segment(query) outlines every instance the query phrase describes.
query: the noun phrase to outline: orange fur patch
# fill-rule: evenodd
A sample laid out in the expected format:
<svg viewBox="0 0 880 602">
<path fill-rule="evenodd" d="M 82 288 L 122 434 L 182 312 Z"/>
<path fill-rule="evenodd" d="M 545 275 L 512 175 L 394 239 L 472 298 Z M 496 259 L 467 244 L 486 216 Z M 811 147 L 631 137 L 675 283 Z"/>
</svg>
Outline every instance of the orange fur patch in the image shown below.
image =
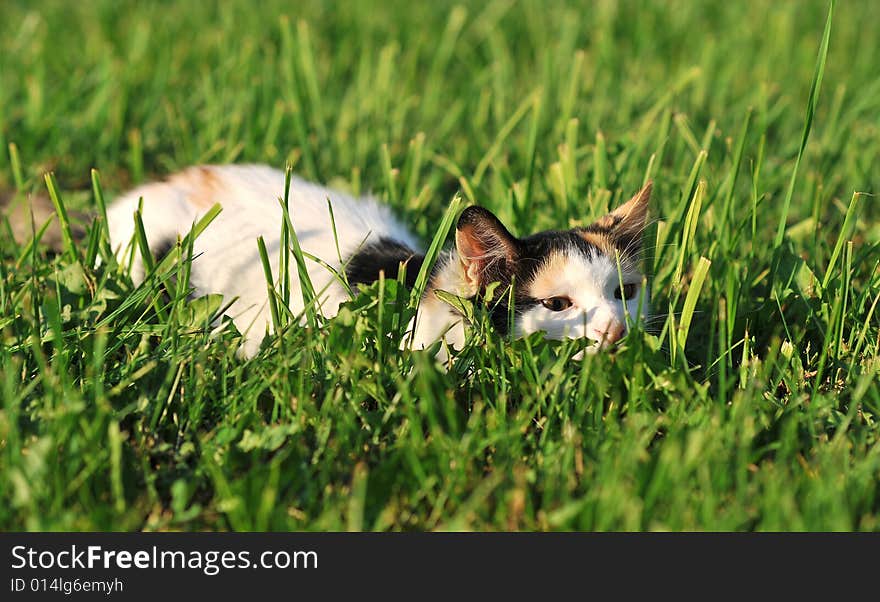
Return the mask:
<svg viewBox="0 0 880 602">
<path fill-rule="evenodd" d="M 169 182 L 186 190 L 186 200 L 197 209 L 208 209 L 216 203 L 222 189 L 222 182 L 213 169 L 205 166 L 190 167 L 182 172 L 171 177 Z"/>
</svg>

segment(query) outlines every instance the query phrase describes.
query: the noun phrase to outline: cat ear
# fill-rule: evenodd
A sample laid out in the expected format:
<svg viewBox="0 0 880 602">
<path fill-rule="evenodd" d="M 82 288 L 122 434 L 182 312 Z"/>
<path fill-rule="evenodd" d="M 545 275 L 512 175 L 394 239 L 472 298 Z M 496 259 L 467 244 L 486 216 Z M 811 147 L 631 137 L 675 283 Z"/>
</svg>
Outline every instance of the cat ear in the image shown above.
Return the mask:
<svg viewBox="0 0 880 602">
<path fill-rule="evenodd" d="M 641 190 L 625 203 L 601 218 L 596 223 L 597 229 L 604 230 L 618 248 L 631 252 L 637 251 L 641 241 L 641 235 L 646 225 L 647 215 L 653 182 L 649 180 Z"/>
<path fill-rule="evenodd" d="M 456 246 L 468 284 L 476 290 L 492 282 L 499 280 L 499 276 L 506 273 L 518 256 L 517 240 L 494 214 L 484 208 L 477 206 L 472 206 L 465 209 L 459 218 L 456 231 Z"/>
</svg>

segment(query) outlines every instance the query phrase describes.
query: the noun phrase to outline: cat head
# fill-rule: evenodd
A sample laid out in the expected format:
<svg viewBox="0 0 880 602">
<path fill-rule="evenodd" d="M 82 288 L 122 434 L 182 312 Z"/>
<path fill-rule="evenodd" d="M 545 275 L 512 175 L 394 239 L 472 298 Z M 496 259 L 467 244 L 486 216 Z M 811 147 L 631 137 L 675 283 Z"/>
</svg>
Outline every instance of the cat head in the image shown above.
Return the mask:
<svg viewBox="0 0 880 602">
<path fill-rule="evenodd" d="M 641 243 L 652 186 L 650 182 L 630 200 L 588 226 L 561 231 L 546 231 L 522 238 L 514 237 L 494 214 L 481 206 L 468 207 L 459 218 L 456 231 L 456 247 L 466 283 L 473 295 L 487 296 L 487 287 L 494 282 L 501 283 L 489 294 L 492 319 L 497 330 L 508 331 L 511 288 L 514 302 L 514 330 L 518 337 L 542 330 L 550 338 L 586 338 L 596 341 L 595 349 L 615 342 L 625 334 L 627 328 L 624 308 L 634 320 L 639 312 L 640 295 L 642 318 L 647 314 L 648 298 L 647 291 L 641 292 L 643 275 L 640 269 Z"/>
</svg>

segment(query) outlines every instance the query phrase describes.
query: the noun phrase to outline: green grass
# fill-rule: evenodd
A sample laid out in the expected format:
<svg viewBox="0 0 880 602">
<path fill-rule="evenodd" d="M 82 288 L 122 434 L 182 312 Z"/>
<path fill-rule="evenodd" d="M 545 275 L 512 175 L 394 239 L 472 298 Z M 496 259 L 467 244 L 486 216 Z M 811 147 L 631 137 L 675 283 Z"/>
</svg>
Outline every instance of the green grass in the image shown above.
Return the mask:
<svg viewBox="0 0 880 602">
<path fill-rule="evenodd" d="M 235 358 L 236 333 L 209 336 L 211 318 L 224 307 L 217 295 L 187 302 L 186 239 L 138 289 L 107 254 L 101 219 L 86 238 L 57 254 L 0 236 L 0 530 L 540 529 L 876 530 L 880 528 L 880 220 L 880 71 L 879 4 L 870 0 L 841 2 L 834 7 L 826 60 L 822 52 L 827 2 L 493 2 L 453 5 L 436 2 L 235 2 L 79 3 L 6 1 L 0 9 L 0 186 L 17 197 L 50 194 L 58 208 L 96 210 L 132 184 L 199 162 L 262 161 L 356 193 L 370 191 L 391 203 L 428 244 L 456 194 L 493 209 L 517 234 L 587 223 L 652 179 L 655 187 L 649 258 L 654 310 L 650 333 L 630 335 L 616 352 L 573 362 L 574 345 L 476 335 L 445 372 L 430 355 L 396 350 L 411 309 L 407 292 L 388 280 L 376 284 L 333 319 L 289 329 L 249 363 Z M 300 293 L 280 287 L 279 300 Z"/>
</svg>

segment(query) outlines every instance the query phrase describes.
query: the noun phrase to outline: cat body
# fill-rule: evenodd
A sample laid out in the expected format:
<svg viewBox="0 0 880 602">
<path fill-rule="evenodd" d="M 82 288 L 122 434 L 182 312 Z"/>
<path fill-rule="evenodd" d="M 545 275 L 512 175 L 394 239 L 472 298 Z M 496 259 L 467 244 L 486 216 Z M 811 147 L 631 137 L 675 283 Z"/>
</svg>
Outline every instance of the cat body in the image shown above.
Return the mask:
<svg viewBox="0 0 880 602">
<path fill-rule="evenodd" d="M 438 289 L 468 299 L 486 292 L 489 284 L 497 282 L 490 305 L 496 329 L 506 332 L 509 322 L 509 292 L 512 285 L 517 336 L 543 329 L 551 338 L 588 337 L 596 341 L 596 348 L 616 341 L 626 330 L 625 312 L 635 317 L 639 309 L 636 291 L 643 281 L 637 265 L 638 246 L 650 192 L 650 184 L 624 206 L 587 228 L 541 233 L 520 239 L 512 236 L 495 216 L 481 207 L 468 207 L 458 220 L 455 246 L 438 258 L 412 328 L 412 347 L 424 348 L 442 337 L 452 346 L 460 348 L 465 339 L 464 318 L 435 294 Z M 244 337 L 241 352 L 246 357 L 254 357 L 271 325 L 266 281 L 256 241 L 263 236 L 274 277 L 278 278 L 285 173 L 259 165 L 195 166 L 161 181 L 140 186 L 119 198 L 107 209 L 111 245 L 121 261 L 132 256 L 132 280 L 142 282 L 146 272 L 139 251 L 132 252 L 135 212 L 140 204 L 148 245 L 155 256 L 167 251 L 217 202 L 223 210 L 195 241 L 190 281 L 195 296 L 219 292 L 232 303 L 226 311 Z M 399 262 L 407 262 L 407 284 L 411 285 L 424 259 L 419 242 L 397 219 L 388 208 L 371 198 L 358 198 L 293 177 L 289 194 L 289 213 L 302 250 L 346 274 L 351 285 L 373 282 L 383 270 L 388 278 L 396 278 Z M 332 317 L 349 295 L 331 271 L 316 261 L 305 260 L 324 317 Z M 295 316 L 303 310 L 296 269 L 291 269 L 290 309 Z M 615 251 L 621 255 L 621 271 L 618 267 Z M 642 300 L 642 314 L 647 311 L 647 299 Z"/>
</svg>

